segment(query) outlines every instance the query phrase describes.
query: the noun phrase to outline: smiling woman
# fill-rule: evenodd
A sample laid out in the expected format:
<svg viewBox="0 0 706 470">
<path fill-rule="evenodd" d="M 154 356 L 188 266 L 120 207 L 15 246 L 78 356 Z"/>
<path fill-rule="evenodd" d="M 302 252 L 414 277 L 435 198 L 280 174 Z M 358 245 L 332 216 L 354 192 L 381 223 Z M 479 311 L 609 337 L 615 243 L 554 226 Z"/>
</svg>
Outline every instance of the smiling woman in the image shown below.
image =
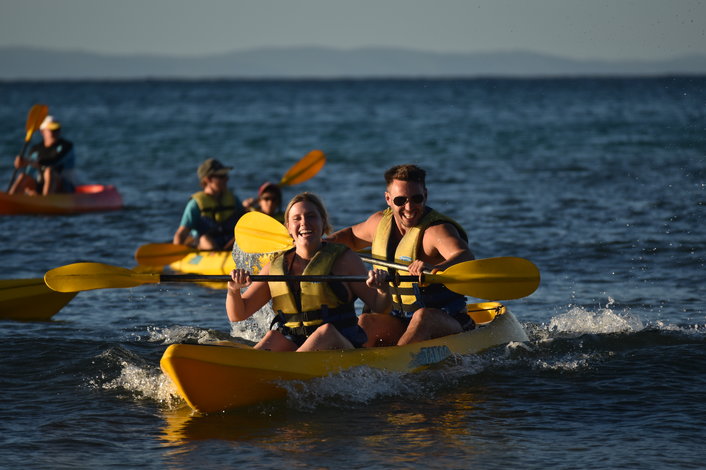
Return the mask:
<svg viewBox="0 0 706 470">
<path fill-rule="evenodd" d="M 367 340 L 366 334 L 358 324 L 354 303 L 357 297 L 377 311 L 384 311 L 388 309 L 390 299 L 386 287 L 386 276 L 380 271 L 371 271 L 366 284 L 351 282 L 251 282 L 250 273 L 243 269 L 234 269 L 225 304 L 230 321 L 243 321 L 250 317 L 272 299 L 273 310 L 279 313 L 272 323 L 273 327 L 254 348 L 281 351 L 307 351 L 327 349 L 350 349 L 361 347 Z M 264 275 L 309 275 L 364 275 L 366 270 L 360 258 L 352 251 L 343 245 L 323 241 L 322 237 L 331 230 L 326 209 L 318 196 L 304 192 L 294 197 L 289 203 L 285 212 L 286 227 L 294 242 L 294 247 L 278 254 L 260 271 Z M 249 287 L 241 296 L 242 287 Z"/>
</svg>

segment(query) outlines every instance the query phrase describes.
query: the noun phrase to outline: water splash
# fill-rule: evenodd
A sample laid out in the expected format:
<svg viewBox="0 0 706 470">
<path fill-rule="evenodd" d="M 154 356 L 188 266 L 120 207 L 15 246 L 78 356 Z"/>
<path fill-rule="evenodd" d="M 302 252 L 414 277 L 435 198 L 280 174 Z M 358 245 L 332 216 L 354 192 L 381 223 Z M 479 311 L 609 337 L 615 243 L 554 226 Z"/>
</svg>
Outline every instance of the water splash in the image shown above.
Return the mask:
<svg viewBox="0 0 706 470">
<path fill-rule="evenodd" d="M 363 366 L 342 371 L 328 376 L 305 381 L 283 381 L 278 384 L 287 390 L 288 404 L 293 407 L 304 410 L 311 410 L 320 406 L 333 405 L 340 406 L 366 404 L 377 398 L 412 393 L 416 390 L 405 376 L 405 374 L 375 369 Z"/>
<path fill-rule="evenodd" d="M 234 243 L 232 252 L 232 256 L 236 266 L 241 269 L 245 269 L 249 271 L 253 274 L 257 274 L 270 259 L 273 254 L 263 253 L 248 253 L 240 249 L 236 241 Z"/>
<path fill-rule="evenodd" d="M 172 326 L 168 327 L 149 327 L 147 330 L 148 336 L 146 341 L 153 343 L 167 344 L 180 343 L 195 343 L 202 344 L 214 341 L 220 339 L 225 339 L 223 334 L 213 330 L 207 330 L 200 328 L 189 326 Z"/>
<path fill-rule="evenodd" d="M 112 380 L 102 385 L 103 390 L 122 391 L 126 391 L 136 397 L 153 400 L 169 408 L 174 408 L 179 406 L 184 403 L 178 395 L 175 387 L 171 380 L 158 369 L 146 367 L 123 361 L 121 364 L 121 370 L 119 376 Z"/>
<path fill-rule="evenodd" d="M 117 346 L 102 353 L 93 361 L 98 368 L 98 374 L 87 382 L 90 387 L 99 390 L 110 391 L 130 400 L 152 400 L 164 406 L 171 408 L 180 406 L 184 403 L 178 395 L 175 387 L 169 378 L 161 372 L 158 366 L 139 355 L 127 349 Z"/>
<path fill-rule="evenodd" d="M 270 323 L 275 314 L 271 307 L 271 302 L 269 302 L 247 320 L 236 322 L 231 322 L 231 335 L 236 337 L 243 338 L 249 341 L 256 342 L 260 340 L 270 328 Z M 273 254 L 263 253 L 247 253 L 240 249 L 236 241 L 234 244 L 232 254 L 233 259 L 237 267 L 247 270 L 256 275 L 270 259 Z"/>
<path fill-rule="evenodd" d="M 504 363 L 513 353 L 520 343 L 514 343 L 484 354 L 455 355 L 425 370 L 413 373 L 394 372 L 362 366 L 349 369 L 328 376 L 305 381 L 287 381 L 279 384 L 288 392 L 288 406 L 302 410 L 309 411 L 323 406 L 348 407 L 355 407 L 384 398 L 399 397 L 414 400 L 432 397 L 444 389 L 452 388 L 459 383 L 483 372 L 490 367 L 497 367 L 499 363 Z"/>
<path fill-rule="evenodd" d="M 270 302 L 269 302 L 249 318 L 243 321 L 231 322 L 231 336 L 242 338 L 254 342 L 258 342 L 270 328 L 271 322 L 275 315 Z"/>
<path fill-rule="evenodd" d="M 576 333 L 580 334 L 591 333 L 595 334 L 600 333 L 604 334 L 615 333 L 635 332 L 643 330 L 645 326 L 639 318 L 626 312 L 620 313 L 616 313 L 612 308 L 616 302 L 610 297 L 607 305 L 596 312 L 592 312 L 582 307 L 573 307 L 566 313 L 552 318 L 549 324 L 549 330 L 556 333 Z"/>
</svg>

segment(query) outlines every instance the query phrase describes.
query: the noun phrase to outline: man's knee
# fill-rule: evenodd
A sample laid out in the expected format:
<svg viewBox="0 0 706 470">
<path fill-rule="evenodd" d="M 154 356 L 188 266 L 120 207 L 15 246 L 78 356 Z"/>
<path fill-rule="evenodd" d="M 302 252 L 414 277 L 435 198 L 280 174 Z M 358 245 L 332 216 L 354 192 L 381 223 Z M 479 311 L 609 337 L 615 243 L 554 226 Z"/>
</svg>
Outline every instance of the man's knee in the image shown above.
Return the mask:
<svg viewBox="0 0 706 470">
<path fill-rule="evenodd" d="M 424 307 L 415 311 L 412 316 L 411 321 L 415 323 L 425 323 L 433 321 L 439 317 L 439 314 L 443 314 L 443 312 L 437 309 Z"/>
<path fill-rule="evenodd" d="M 337 330 L 333 324 L 329 323 L 325 323 L 318 327 L 312 335 L 312 336 L 315 334 L 319 336 L 328 336 L 336 333 L 338 331 Z"/>
<path fill-rule="evenodd" d="M 425 331 L 429 333 L 431 337 L 436 337 L 456 333 L 462 331 L 461 325 L 456 320 L 440 309 L 432 308 L 421 308 L 414 312 L 408 329 L 415 331 Z"/>
</svg>

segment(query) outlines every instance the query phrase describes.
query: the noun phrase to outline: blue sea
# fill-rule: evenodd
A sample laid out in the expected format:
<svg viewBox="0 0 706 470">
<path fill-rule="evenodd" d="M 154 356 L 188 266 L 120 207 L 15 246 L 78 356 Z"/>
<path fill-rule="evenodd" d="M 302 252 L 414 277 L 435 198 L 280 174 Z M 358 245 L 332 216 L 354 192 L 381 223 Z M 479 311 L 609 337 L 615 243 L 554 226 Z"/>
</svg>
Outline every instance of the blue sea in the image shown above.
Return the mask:
<svg viewBox="0 0 706 470">
<path fill-rule="evenodd" d="M 210 156 L 234 167 L 230 182 L 240 198 L 254 196 L 262 181 L 278 181 L 288 168 L 313 148 L 325 151 L 328 163 L 314 179 L 285 189 L 285 199 L 303 190 L 319 193 L 330 210 L 334 229 L 357 223 L 384 205 L 382 172 L 394 164 L 413 162 L 428 170 L 429 205 L 455 218 L 466 228 L 475 257 L 514 256 L 531 259 L 541 271 L 542 284 L 531 296 L 505 303 L 527 329 L 530 342 L 498 347 L 476 356 L 458 357 L 419 374 L 401 375 L 361 369 L 294 386 L 287 401 L 207 416 L 190 412 L 158 367 L 167 344 L 239 337 L 255 339 L 262 325 L 230 326 L 224 310 L 225 291 L 185 284 L 166 284 L 82 292 L 48 322 L 0 321 L 0 468 L 79 468 L 556 469 L 706 469 L 706 77 L 663 77 L 659 78 L 297 81 L 140 81 L 0 82 L 0 175 L 10 182 L 12 158 L 22 147 L 27 110 L 35 103 L 46 103 L 75 145 L 82 182 L 117 185 L 127 205 L 123 211 L 60 217 L 0 216 L 2 279 L 39 277 L 52 268 L 83 260 L 133 268 L 135 248 L 145 243 L 170 241 L 188 197 L 198 189 L 196 166 Z"/>
</svg>

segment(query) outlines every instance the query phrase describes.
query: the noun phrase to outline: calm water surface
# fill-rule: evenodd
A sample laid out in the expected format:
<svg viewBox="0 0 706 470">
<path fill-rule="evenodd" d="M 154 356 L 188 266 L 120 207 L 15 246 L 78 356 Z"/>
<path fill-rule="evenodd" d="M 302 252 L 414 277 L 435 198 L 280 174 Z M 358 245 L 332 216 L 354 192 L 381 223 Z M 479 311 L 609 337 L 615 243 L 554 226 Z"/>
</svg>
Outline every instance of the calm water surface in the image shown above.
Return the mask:
<svg viewBox="0 0 706 470">
<path fill-rule="evenodd" d="M 47 103 L 75 144 L 83 181 L 118 185 L 127 205 L 121 212 L 62 217 L 0 217 L 2 278 L 39 277 L 48 269 L 78 261 L 93 261 L 131 268 L 138 245 L 171 239 L 188 196 L 197 189 L 196 166 L 210 155 L 236 167 L 230 181 L 240 197 L 252 196 L 264 180 L 277 181 L 291 165 L 313 148 L 324 149 L 329 160 L 318 177 L 285 191 L 285 198 L 305 189 L 323 196 L 336 229 L 361 220 L 384 203 L 382 172 L 393 164 L 414 162 L 428 169 L 429 204 L 457 219 L 468 230 L 476 257 L 519 256 L 533 260 L 542 273 L 542 286 L 530 297 L 506 303 L 528 330 L 530 342 L 497 348 L 478 356 L 460 357 L 411 377 L 360 368 L 310 383 L 291 383 L 289 401 L 226 413 L 191 414 L 157 366 L 167 344 L 239 337 L 253 339 L 262 334 L 265 318 L 232 328 L 224 312 L 224 292 L 183 284 L 82 292 L 48 323 L 0 322 L 0 398 L 0 465 L 9 468 L 274 468 L 593 468 L 704 469 L 706 363 L 705 254 L 706 154 L 706 78 L 659 79 L 406 81 L 128 82 L 0 83 L 0 174 L 10 178 L 12 157 L 22 145 L 27 110 L 36 102 Z"/>
</svg>

